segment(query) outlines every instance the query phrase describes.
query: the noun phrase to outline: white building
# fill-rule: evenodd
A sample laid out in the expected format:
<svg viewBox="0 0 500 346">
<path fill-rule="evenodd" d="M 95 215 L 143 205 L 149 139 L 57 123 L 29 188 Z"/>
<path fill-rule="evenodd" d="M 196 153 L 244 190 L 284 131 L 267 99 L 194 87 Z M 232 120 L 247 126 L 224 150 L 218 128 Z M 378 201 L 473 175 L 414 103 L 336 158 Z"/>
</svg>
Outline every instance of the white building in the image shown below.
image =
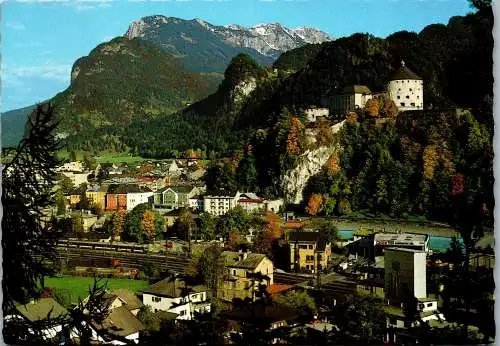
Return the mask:
<svg viewBox="0 0 500 346">
<path fill-rule="evenodd" d="M 305 112 L 306 118 L 308 122 L 316 122 L 316 121 L 319 117 L 323 117 L 325 118 L 329 116 L 329 109 L 327 108 L 312 108 L 305 110 Z"/>
<path fill-rule="evenodd" d="M 228 194 L 206 195 L 204 196 L 203 211 L 207 212 L 213 215 L 222 215 L 226 214 L 230 210 L 237 206 L 237 199 L 240 194 L 239 192 L 234 196 Z"/>
<path fill-rule="evenodd" d="M 386 248 L 384 258 L 385 284 L 385 298 L 391 301 L 401 301 L 404 297 L 406 289 L 418 299 L 423 299 L 427 298 L 426 285 L 426 252 L 421 250 L 398 248 Z"/>
<path fill-rule="evenodd" d="M 84 170 L 83 163 L 79 161 L 74 161 L 76 162 L 72 162 L 66 163 L 58 167 L 57 171 L 66 172 L 83 172 Z"/>
<path fill-rule="evenodd" d="M 324 102 L 332 109 L 332 113 L 339 115 L 345 115 L 349 112 L 358 109 L 364 108 L 367 101 L 372 98 L 372 94 L 370 90 L 367 86 L 361 85 L 352 85 L 344 88 L 342 90 L 339 94 L 335 95 L 328 100 Z"/>
<path fill-rule="evenodd" d="M 152 312 L 163 311 L 177 314 L 177 319 L 188 320 L 192 320 L 196 313 L 202 314 L 210 312 L 211 305 L 207 300 L 207 289 L 203 286 L 199 285 L 195 286 L 189 286 L 182 280 L 175 278 L 166 278 L 143 290 L 142 289 L 143 304 L 151 307 Z"/>
<path fill-rule="evenodd" d="M 203 210 L 203 203 L 204 201 L 202 196 L 198 195 L 195 195 L 189 198 L 189 207 L 193 209 L 194 210 L 199 210 L 199 211 Z"/>
<path fill-rule="evenodd" d="M 73 185 L 77 187 L 84 183 L 88 184 L 88 175 L 92 173 L 88 172 L 84 172 L 82 173 L 75 172 L 62 171 L 61 173 L 70 179 Z"/>
<path fill-rule="evenodd" d="M 142 187 L 140 192 L 131 192 L 127 193 L 127 211 L 134 209 L 137 205 L 145 203 L 148 203 L 149 199 L 155 194 L 148 188 Z"/>
<path fill-rule="evenodd" d="M 423 110 L 423 79 L 405 66 L 404 61 L 402 61 L 401 68 L 392 75 L 387 87 L 387 92 L 391 101 L 392 99 L 400 111 L 417 110 Z"/>
</svg>

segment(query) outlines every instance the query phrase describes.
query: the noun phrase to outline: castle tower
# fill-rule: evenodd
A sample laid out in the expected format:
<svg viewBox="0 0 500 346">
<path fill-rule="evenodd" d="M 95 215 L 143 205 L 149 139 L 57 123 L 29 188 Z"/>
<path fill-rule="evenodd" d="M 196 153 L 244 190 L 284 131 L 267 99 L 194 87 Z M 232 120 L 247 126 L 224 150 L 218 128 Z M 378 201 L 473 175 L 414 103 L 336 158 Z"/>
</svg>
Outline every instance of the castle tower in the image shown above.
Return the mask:
<svg viewBox="0 0 500 346">
<path fill-rule="evenodd" d="M 390 99 L 394 102 L 400 111 L 417 110 L 423 110 L 423 79 L 416 74 L 404 65 L 406 64 L 402 60 L 400 69 L 393 74 L 390 79 L 387 87 L 387 91 Z"/>
</svg>

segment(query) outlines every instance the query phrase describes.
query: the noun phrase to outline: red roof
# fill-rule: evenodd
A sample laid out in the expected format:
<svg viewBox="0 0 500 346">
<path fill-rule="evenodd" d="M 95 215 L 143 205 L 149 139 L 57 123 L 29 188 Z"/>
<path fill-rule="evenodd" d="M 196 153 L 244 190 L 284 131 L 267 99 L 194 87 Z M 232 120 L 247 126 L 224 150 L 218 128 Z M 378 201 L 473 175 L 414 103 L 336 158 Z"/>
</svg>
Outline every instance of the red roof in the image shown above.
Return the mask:
<svg viewBox="0 0 500 346">
<path fill-rule="evenodd" d="M 190 199 L 199 199 L 202 197 L 200 195 L 197 195 L 190 197 Z"/>
<path fill-rule="evenodd" d="M 271 284 L 271 285 L 267 287 L 267 292 L 272 295 L 274 294 L 278 294 L 289 290 L 294 287 L 294 285 L 282 284 Z"/>
<path fill-rule="evenodd" d="M 245 199 L 239 199 L 238 202 L 241 203 L 261 203 L 264 201 L 261 199 L 252 199 L 249 198 Z"/>
</svg>

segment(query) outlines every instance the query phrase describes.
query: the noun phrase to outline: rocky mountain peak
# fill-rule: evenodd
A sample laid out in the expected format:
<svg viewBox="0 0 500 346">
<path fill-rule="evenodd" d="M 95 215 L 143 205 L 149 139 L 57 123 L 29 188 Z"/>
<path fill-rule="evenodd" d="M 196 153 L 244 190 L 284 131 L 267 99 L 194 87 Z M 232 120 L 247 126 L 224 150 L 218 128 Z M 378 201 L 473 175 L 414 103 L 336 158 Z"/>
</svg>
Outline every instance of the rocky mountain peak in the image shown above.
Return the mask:
<svg viewBox="0 0 500 346">
<path fill-rule="evenodd" d="M 131 39 L 137 37 L 144 38 L 158 36 L 157 32 L 165 26 L 173 28 L 181 25 L 185 34 L 189 32 L 188 27 L 196 24 L 219 37 L 221 41 L 234 47 L 248 48 L 256 50 L 259 54 L 276 59 L 282 52 L 302 46 L 309 43 L 320 43 L 332 40 L 329 35 L 317 29 L 305 27 L 294 29 L 285 28 L 281 23 L 261 23 L 250 27 L 246 27 L 236 24 L 231 24 L 223 26 L 215 25 L 209 23 L 199 18 L 187 20 L 159 15 L 144 17 L 137 21 L 132 22 L 125 36 Z M 178 37 L 163 37 L 161 41 L 170 42 Z M 196 37 L 192 37 L 192 42 L 197 42 Z M 179 53 L 173 50 L 173 54 Z M 173 33 L 179 30 L 172 30 Z"/>
</svg>

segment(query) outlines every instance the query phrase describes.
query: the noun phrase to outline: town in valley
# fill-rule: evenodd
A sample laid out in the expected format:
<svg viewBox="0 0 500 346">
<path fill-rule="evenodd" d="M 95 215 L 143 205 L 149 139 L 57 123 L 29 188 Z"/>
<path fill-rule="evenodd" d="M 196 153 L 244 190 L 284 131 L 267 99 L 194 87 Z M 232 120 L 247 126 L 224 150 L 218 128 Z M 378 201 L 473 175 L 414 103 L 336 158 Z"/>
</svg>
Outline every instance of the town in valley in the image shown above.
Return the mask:
<svg viewBox="0 0 500 346">
<path fill-rule="evenodd" d="M 288 29 L 278 24 L 262 24 L 250 28 L 154 15 L 132 22 L 126 34 L 101 44 L 72 66 L 70 87 L 49 100 L 24 109 L 2 113 L 2 156 L 3 340 L 8 344 L 35 345 L 244 345 L 277 344 L 318 345 L 373 344 L 495 344 L 493 146 L 492 1 L 471 0 L 469 14 L 451 17 L 446 24 L 429 24 L 420 32 L 399 31 L 382 39 L 365 33 L 336 38 L 313 28 Z M 20 134 L 12 125 L 22 117 Z"/>
</svg>

